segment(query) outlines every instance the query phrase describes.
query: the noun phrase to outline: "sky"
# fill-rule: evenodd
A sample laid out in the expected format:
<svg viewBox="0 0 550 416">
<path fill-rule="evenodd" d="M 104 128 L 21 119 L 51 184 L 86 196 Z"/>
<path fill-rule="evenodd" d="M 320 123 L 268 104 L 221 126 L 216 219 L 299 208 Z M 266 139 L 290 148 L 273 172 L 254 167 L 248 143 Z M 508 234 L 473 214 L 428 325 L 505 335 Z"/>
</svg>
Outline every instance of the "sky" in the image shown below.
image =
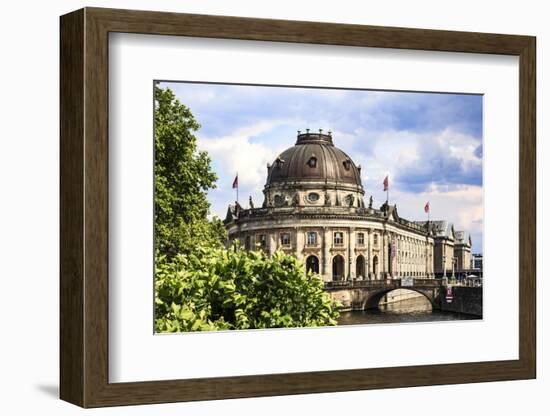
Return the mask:
<svg viewBox="0 0 550 416">
<path fill-rule="evenodd" d="M 383 184 L 384 176 L 389 175 L 391 204 L 396 204 L 400 216 L 409 220 L 427 220 L 424 210 L 426 202 L 430 202 L 430 220 L 444 219 L 453 223 L 456 229 L 471 232 L 473 246 L 472 251 L 482 253 L 483 209 L 482 166 L 482 95 L 285 87 L 174 82 L 161 82 L 160 86 L 172 89 L 181 103 L 190 108 L 201 127 L 196 133 L 198 149 L 210 153 L 213 168 L 218 176 L 217 187 L 208 193 L 212 214 L 224 219 L 229 204 L 234 202 L 236 197 L 232 184 L 237 171 L 239 176 L 239 201 L 244 207 L 251 195 L 257 207 L 262 204 L 268 163 L 272 163 L 281 152 L 295 144 L 297 130 L 332 131 L 334 144 L 348 154 L 354 162 L 362 167 L 361 173 L 366 202 L 371 194 L 376 208 L 386 200 Z"/>
</svg>

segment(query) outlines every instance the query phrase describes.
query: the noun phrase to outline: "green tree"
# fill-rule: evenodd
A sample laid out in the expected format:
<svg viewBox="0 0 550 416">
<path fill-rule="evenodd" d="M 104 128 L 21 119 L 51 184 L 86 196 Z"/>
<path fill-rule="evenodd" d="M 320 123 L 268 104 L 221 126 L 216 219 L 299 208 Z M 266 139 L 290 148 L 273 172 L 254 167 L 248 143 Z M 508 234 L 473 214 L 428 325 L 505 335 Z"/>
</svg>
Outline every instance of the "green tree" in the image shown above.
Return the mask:
<svg viewBox="0 0 550 416">
<path fill-rule="evenodd" d="M 154 113 L 155 129 L 155 247 L 157 255 L 169 259 L 178 254 L 190 253 L 197 245 L 220 246 L 225 238 L 225 231 L 219 219 L 207 220 L 210 206 L 206 196 L 209 189 L 215 188 L 216 176 L 210 165 L 211 161 L 206 152 L 198 152 L 194 134 L 200 127 L 190 110 L 176 99 L 174 94 L 169 88 L 163 89 L 155 85 L 155 109 Z"/>
<path fill-rule="evenodd" d="M 202 331 L 209 330 L 290 327 L 303 327 L 335 325 L 338 315 L 337 306 L 324 290 L 324 285 L 319 276 L 304 273 L 303 264 L 294 257 L 278 252 L 269 257 L 259 251 L 250 252 L 237 248 L 233 250 L 198 248 L 195 252 L 184 256 L 177 256 L 170 262 L 158 261 L 156 270 L 155 327 L 158 332 Z"/>
</svg>

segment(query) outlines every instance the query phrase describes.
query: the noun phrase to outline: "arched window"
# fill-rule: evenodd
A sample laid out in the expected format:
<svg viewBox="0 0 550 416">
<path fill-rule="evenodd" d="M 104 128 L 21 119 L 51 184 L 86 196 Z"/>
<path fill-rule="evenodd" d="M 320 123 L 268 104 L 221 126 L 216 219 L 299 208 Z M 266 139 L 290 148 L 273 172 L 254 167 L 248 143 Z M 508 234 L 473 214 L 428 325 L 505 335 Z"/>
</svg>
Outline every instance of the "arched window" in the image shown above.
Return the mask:
<svg viewBox="0 0 550 416">
<path fill-rule="evenodd" d="M 307 165 L 311 168 L 316 168 L 317 166 L 317 159 L 315 155 L 312 155 L 309 159 L 307 163 Z"/>
<path fill-rule="evenodd" d="M 344 260 L 343 256 L 339 255 L 337 255 L 333 258 L 332 267 L 332 274 L 333 280 L 343 280 L 344 278 Z"/>
<path fill-rule="evenodd" d="M 307 257 L 306 262 L 306 271 L 307 273 L 311 272 L 315 274 L 319 274 L 319 261 L 317 257 L 313 255 L 311 255 Z"/>
<path fill-rule="evenodd" d="M 359 279 L 364 279 L 365 277 L 365 260 L 364 256 L 360 255 L 356 257 L 356 277 Z"/>
<path fill-rule="evenodd" d="M 351 166 L 351 160 L 347 159 L 343 161 L 343 165 L 346 170 L 350 170 Z"/>
</svg>

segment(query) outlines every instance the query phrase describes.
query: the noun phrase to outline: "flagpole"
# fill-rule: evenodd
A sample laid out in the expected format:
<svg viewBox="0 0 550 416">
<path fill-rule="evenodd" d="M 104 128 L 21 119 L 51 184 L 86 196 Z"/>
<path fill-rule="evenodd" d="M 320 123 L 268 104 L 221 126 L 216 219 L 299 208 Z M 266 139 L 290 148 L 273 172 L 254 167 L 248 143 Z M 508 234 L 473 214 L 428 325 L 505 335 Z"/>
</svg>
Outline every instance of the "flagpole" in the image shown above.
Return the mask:
<svg viewBox="0 0 550 416">
<path fill-rule="evenodd" d="M 429 227 L 430 219 L 430 207 L 431 209 L 429 202 L 429 200 L 426 204 L 427 209 L 427 213 L 428 225 Z"/>
<path fill-rule="evenodd" d="M 236 174 L 237 181 L 236 192 L 236 200 L 238 206 L 239 193 L 238 195 L 239 188 L 238 177 L 238 171 Z"/>
<path fill-rule="evenodd" d="M 386 204 L 389 206 L 389 177 L 387 174 L 386 176 L 383 183 L 384 187 L 385 192 L 386 190 L 387 196 Z"/>
</svg>

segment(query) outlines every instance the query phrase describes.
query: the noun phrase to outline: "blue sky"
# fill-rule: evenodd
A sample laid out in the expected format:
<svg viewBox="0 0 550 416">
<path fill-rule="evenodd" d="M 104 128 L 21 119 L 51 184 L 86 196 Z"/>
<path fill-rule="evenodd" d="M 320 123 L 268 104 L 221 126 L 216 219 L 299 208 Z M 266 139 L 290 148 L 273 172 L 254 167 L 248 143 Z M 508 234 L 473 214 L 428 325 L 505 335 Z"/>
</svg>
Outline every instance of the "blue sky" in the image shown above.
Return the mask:
<svg viewBox="0 0 550 416">
<path fill-rule="evenodd" d="M 224 217 L 229 203 L 235 201 L 235 192 L 231 187 L 235 172 L 239 172 L 239 199 L 241 204 L 246 204 L 250 194 L 258 206 L 263 201 L 262 190 L 266 176 L 266 163 L 272 163 L 278 154 L 295 143 L 297 130 L 332 130 L 334 142 L 362 167 L 362 179 L 367 197 L 373 195 L 375 207 L 386 200 L 381 184 L 386 174 L 390 176 L 390 203 L 396 203 L 401 216 L 411 220 L 426 220 L 423 208 L 426 201 L 430 201 L 432 219 L 447 219 L 455 224 L 455 229 L 469 231 L 472 235 L 474 252 L 482 252 L 483 205 L 482 178 L 482 96 L 475 95 L 281 87 L 169 82 L 162 82 L 159 86 L 171 88 L 182 103 L 190 108 L 202 127 L 196 134 L 199 148 L 208 151 L 219 179 L 217 188 L 209 192 L 213 215 Z"/>
</svg>

